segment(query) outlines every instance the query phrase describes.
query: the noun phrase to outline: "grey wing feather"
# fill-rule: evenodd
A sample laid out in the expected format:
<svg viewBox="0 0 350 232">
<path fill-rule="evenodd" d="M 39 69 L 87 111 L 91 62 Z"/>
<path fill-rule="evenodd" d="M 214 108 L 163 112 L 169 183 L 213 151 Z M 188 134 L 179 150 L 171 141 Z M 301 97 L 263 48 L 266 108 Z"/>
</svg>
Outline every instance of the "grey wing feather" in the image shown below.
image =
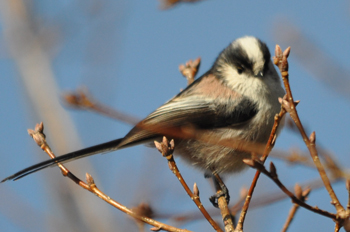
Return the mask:
<svg viewBox="0 0 350 232">
<path fill-rule="evenodd" d="M 126 147 L 153 140 L 161 135 L 154 130 L 146 130 L 147 127 L 165 128 L 163 129 L 170 128 L 168 129 L 189 125 L 202 129 L 217 128 L 227 126 L 232 126 L 249 120 L 257 113 L 256 106 L 249 99 L 242 97 L 238 98 L 232 105 L 232 99 L 229 105 L 227 102 L 220 101 L 213 99 L 209 99 L 197 96 L 188 96 L 179 99 L 175 98 L 165 104 L 152 113 L 132 129 L 124 138 L 119 147 Z"/>
<path fill-rule="evenodd" d="M 172 100 L 168 102 L 149 115 L 142 121 L 135 126 L 124 138 L 119 147 L 130 146 L 148 141 L 159 137 L 159 133 L 155 132 L 158 130 L 164 130 L 172 128 L 179 127 L 188 124 L 192 124 L 197 127 L 200 124 L 210 123 L 215 115 L 215 109 L 212 108 L 210 102 L 193 97 L 189 97 L 184 101 L 180 101 Z M 205 119 L 202 115 L 206 115 Z M 151 128 L 148 130 L 145 128 Z"/>
</svg>

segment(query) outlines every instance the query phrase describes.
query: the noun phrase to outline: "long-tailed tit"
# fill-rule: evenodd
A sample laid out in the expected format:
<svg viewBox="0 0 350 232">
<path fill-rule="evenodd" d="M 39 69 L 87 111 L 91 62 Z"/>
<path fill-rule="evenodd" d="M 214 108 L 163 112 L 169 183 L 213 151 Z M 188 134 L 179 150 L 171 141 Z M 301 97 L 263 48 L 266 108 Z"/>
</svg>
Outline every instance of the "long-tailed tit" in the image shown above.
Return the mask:
<svg viewBox="0 0 350 232">
<path fill-rule="evenodd" d="M 274 116 L 280 109 L 278 98 L 284 96 L 284 91 L 281 86 L 280 79 L 271 61 L 270 53 L 265 43 L 256 38 L 246 36 L 234 41 L 220 53 L 210 70 L 173 98 L 157 109 L 138 124 L 123 138 L 115 140 L 73 152 L 45 161 L 22 170 L 6 178 L 2 182 L 13 179 L 18 179 L 47 167 L 55 165 L 59 162 L 65 162 L 96 154 L 108 152 L 143 143 L 149 143 L 160 138 L 162 134 L 145 129 L 154 127 L 173 128 L 189 125 L 195 128 L 205 130 L 207 135 L 222 139 L 238 139 L 251 142 L 266 143 L 274 122 Z M 179 156 L 192 165 L 205 171 L 223 173 L 236 172 L 242 170 L 245 166 L 241 159 L 249 157 L 250 153 L 220 145 L 192 139 L 175 138 L 176 149 L 174 154 Z"/>
</svg>

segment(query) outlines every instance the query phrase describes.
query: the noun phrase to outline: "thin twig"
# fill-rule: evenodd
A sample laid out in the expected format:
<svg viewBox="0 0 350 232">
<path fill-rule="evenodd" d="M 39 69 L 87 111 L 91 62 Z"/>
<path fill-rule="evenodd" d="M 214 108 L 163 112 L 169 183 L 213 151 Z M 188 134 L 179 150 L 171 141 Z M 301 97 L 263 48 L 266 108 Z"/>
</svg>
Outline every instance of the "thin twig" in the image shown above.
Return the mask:
<svg viewBox="0 0 350 232">
<path fill-rule="evenodd" d="M 299 130 L 302 137 L 308 149 L 323 182 L 332 200 L 332 204 L 334 205 L 336 209 L 338 214 L 344 214 L 345 210 L 334 192 L 329 179 L 322 164 L 319 159 L 317 150 L 315 145 L 316 141 L 316 136 L 314 131 L 309 138 L 306 134 L 299 117 L 296 109 L 296 105 L 293 98 L 289 82 L 288 63 L 287 58 L 290 52 L 290 47 L 287 48 L 283 53 L 279 45 L 276 45 L 275 53 L 274 62 L 279 68 L 282 75 L 282 79 L 287 93 L 287 98 L 282 101 L 282 104 L 293 120 Z"/>
<path fill-rule="evenodd" d="M 287 218 L 285 224 L 284 224 L 282 229 L 281 232 L 286 232 L 290 225 L 295 215 L 297 210 L 298 210 L 300 206 L 298 204 L 294 203 L 291 208 L 290 210 Z"/>
<path fill-rule="evenodd" d="M 263 207 L 283 200 L 288 197 L 285 193 L 279 191 L 275 192 L 257 195 L 254 196 L 254 200 L 250 203 L 249 209 L 254 209 Z M 172 219 L 178 222 L 182 222 L 184 223 L 188 221 L 193 221 L 197 220 L 202 219 L 202 215 L 200 215 L 195 211 L 189 212 L 173 216 L 172 215 Z M 318 179 L 314 179 L 316 180 L 311 180 L 301 184 L 302 188 L 308 188 L 311 190 L 319 189 L 324 187 L 322 180 Z M 235 212 L 239 211 L 242 209 L 245 198 L 247 194 L 245 192 L 243 199 L 241 198 L 234 206 L 230 207 L 230 210 L 233 215 L 235 215 Z M 343 179 L 338 178 L 336 179 L 332 178 L 330 182 L 335 183 L 339 182 Z M 217 211 L 209 210 L 210 215 L 214 216 L 218 216 Z"/>
<path fill-rule="evenodd" d="M 255 174 L 254 178 L 252 182 L 243 206 L 242 209 L 237 226 L 235 231 L 238 232 L 243 231 L 243 226 L 246 215 L 250 204 L 253 193 L 260 175 L 260 171 L 258 170 Z M 262 158 L 261 156 L 261 161 L 264 163 L 268 155 L 272 149 L 275 143 L 276 138 L 276 134 L 279 124 L 286 112 L 281 106 L 281 111 L 275 117 L 275 119 L 273 127 L 268 141 L 265 147 L 265 149 Z"/>
<path fill-rule="evenodd" d="M 346 187 L 348 194 L 347 211 L 350 211 L 350 179 L 347 179 L 346 182 Z"/>
<path fill-rule="evenodd" d="M 338 220 L 338 215 L 336 214 L 331 213 L 327 211 L 319 209 L 318 207 L 313 207 L 304 202 L 297 197 L 290 191 L 286 188 L 278 178 L 276 169 L 273 163 L 271 161 L 270 166 L 270 171 L 267 171 L 265 167 L 260 161 L 249 159 L 244 159 L 243 162 L 244 162 L 251 167 L 256 169 L 267 176 L 276 183 L 277 186 L 286 194 L 291 198 L 292 202 L 297 204 L 311 211 L 316 213 L 330 218 L 334 220 Z"/>
<path fill-rule="evenodd" d="M 332 154 L 321 146 L 319 142 L 318 143 L 316 147 L 317 148 L 319 157 L 323 159 L 325 162 L 324 161 L 325 168 L 331 172 L 330 174 L 334 177 L 340 177 L 347 178 L 344 174 L 344 172 L 341 167 L 341 166 L 332 155 Z M 290 131 L 298 134 L 299 136 L 300 132 L 299 129 L 291 118 L 288 118 L 287 123 L 286 121 L 287 128 L 291 130 Z M 306 165 L 309 165 L 310 161 L 312 163 L 311 167 L 315 168 L 315 164 L 314 163 L 311 159 L 306 159 L 308 160 Z M 311 134 L 304 126 L 305 133 L 307 134 Z M 301 157 L 299 158 L 304 158 L 305 160 L 305 157 Z M 307 156 L 310 157 L 309 153 Z"/>
<path fill-rule="evenodd" d="M 188 230 L 176 228 L 160 222 L 148 217 L 143 216 L 138 214 L 134 212 L 130 209 L 116 201 L 112 199 L 100 190 L 97 187 L 91 175 L 86 172 L 86 177 L 87 183 L 84 182 L 77 177 L 60 163 L 57 164 L 61 170 L 63 175 L 67 177 L 83 188 L 93 193 L 106 202 L 111 205 L 132 217 L 138 220 L 142 221 L 146 223 L 154 226 L 160 230 L 160 229 L 168 231 L 180 232 L 189 232 Z M 28 132 L 34 140 L 51 158 L 55 158 L 54 154 L 48 145 L 46 141 L 45 136 L 43 133 L 43 124 L 42 122 L 36 125 L 35 130 L 28 129 Z"/>
<path fill-rule="evenodd" d="M 341 226 L 339 222 L 336 222 L 334 232 L 339 232 L 342 226 Z"/>
<path fill-rule="evenodd" d="M 310 157 L 305 154 L 294 149 L 291 150 L 291 151 L 273 150 L 269 155 L 270 158 L 278 159 L 284 161 L 288 164 L 293 165 L 302 165 L 306 167 L 314 169 L 315 167 L 314 163 L 311 161 Z"/>
<path fill-rule="evenodd" d="M 232 215 L 228 206 L 228 203 L 225 195 L 221 193 L 223 193 L 222 185 L 228 191 L 223 181 L 217 172 L 213 172 L 214 177 L 215 179 L 218 183 L 217 195 L 220 196 L 217 200 L 218 205 L 218 209 L 219 208 L 225 228 L 225 231 L 228 232 L 233 232 L 234 230 L 234 226 L 233 219 Z M 229 194 L 227 191 L 227 196 L 229 199 Z"/>
<path fill-rule="evenodd" d="M 286 232 L 290 225 L 296 213 L 296 212 L 300 207 L 298 204 L 294 203 L 293 204 L 289 212 L 288 216 L 284 225 L 281 231 L 282 232 Z M 295 193 L 296 197 L 302 201 L 305 201 L 311 190 L 310 188 L 309 188 L 304 191 L 302 191 L 302 189 L 300 185 L 296 184 L 295 187 Z"/>
<path fill-rule="evenodd" d="M 126 113 L 116 110 L 105 105 L 99 102 L 93 98 L 86 88 L 81 88 L 73 92 L 63 94 L 63 99 L 66 104 L 70 107 L 78 109 L 84 109 L 89 110 L 93 112 L 98 113 L 117 120 L 133 125 L 135 125 L 141 120 L 139 119 Z"/>
<path fill-rule="evenodd" d="M 161 1 L 161 5 L 160 7 L 162 10 L 166 10 L 173 7 L 178 4 L 181 3 L 196 3 L 194 2 L 203 1 L 201 0 L 159 0 Z"/>
<path fill-rule="evenodd" d="M 197 206 L 203 215 L 216 231 L 223 232 L 219 226 L 217 224 L 211 217 L 202 204 L 200 200 L 199 193 L 199 191 L 196 185 L 195 186 L 194 191 L 196 194 L 193 193 L 188 186 L 181 174 L 173 158 L 173 152 L 175 147 L 174 140 L 171 140 L 169 143 L 167 139 L 164 135 L 162 143 L 160 143 L 156 141 L 154 143 L 156 147 L 163 156 L 164 157 L 168 160 L 168 164 L 170 169 L 174 174 L 180 182 L 186 192 Z"/>
</svg>

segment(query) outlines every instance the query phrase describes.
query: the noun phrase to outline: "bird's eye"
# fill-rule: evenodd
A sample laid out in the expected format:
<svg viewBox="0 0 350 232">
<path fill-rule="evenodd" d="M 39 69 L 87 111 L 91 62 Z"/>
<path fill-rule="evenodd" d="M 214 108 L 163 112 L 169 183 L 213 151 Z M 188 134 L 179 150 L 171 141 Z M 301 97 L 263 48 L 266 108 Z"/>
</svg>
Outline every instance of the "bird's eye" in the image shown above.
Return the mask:
<svg viewBox="0 0 350 232">
<path fill-rule="evenodd" d="M 244 70 L 244 68 L 240 66 L 237 67 L 237 72 L 240 74 L 242 74 Z"/>
</svg>

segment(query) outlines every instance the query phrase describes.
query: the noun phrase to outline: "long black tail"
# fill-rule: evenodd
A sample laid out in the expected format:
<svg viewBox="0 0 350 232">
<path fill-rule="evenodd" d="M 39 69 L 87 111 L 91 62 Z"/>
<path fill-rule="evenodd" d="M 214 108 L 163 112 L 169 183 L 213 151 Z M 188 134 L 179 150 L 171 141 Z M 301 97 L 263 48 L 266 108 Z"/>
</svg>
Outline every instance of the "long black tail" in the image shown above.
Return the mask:
<svg viewBox="0 0 350 232">
<path fill-rule="evenodd" d="M 90 147 L 86 148 L 76 151 L 60 156 L 59 156 L 54 159 L 47 160 L 24 169 L 4 179 L 0 182 L 4 182 L 8 180 L 17 180 L 23 177 L 38 171 L 57 164 L 58 163 L 68 162 L 88 156 L 116 150 L 119 148 L 118 146 L 123 139 L 119 139 L 108 142 Z"/>
</svg>

